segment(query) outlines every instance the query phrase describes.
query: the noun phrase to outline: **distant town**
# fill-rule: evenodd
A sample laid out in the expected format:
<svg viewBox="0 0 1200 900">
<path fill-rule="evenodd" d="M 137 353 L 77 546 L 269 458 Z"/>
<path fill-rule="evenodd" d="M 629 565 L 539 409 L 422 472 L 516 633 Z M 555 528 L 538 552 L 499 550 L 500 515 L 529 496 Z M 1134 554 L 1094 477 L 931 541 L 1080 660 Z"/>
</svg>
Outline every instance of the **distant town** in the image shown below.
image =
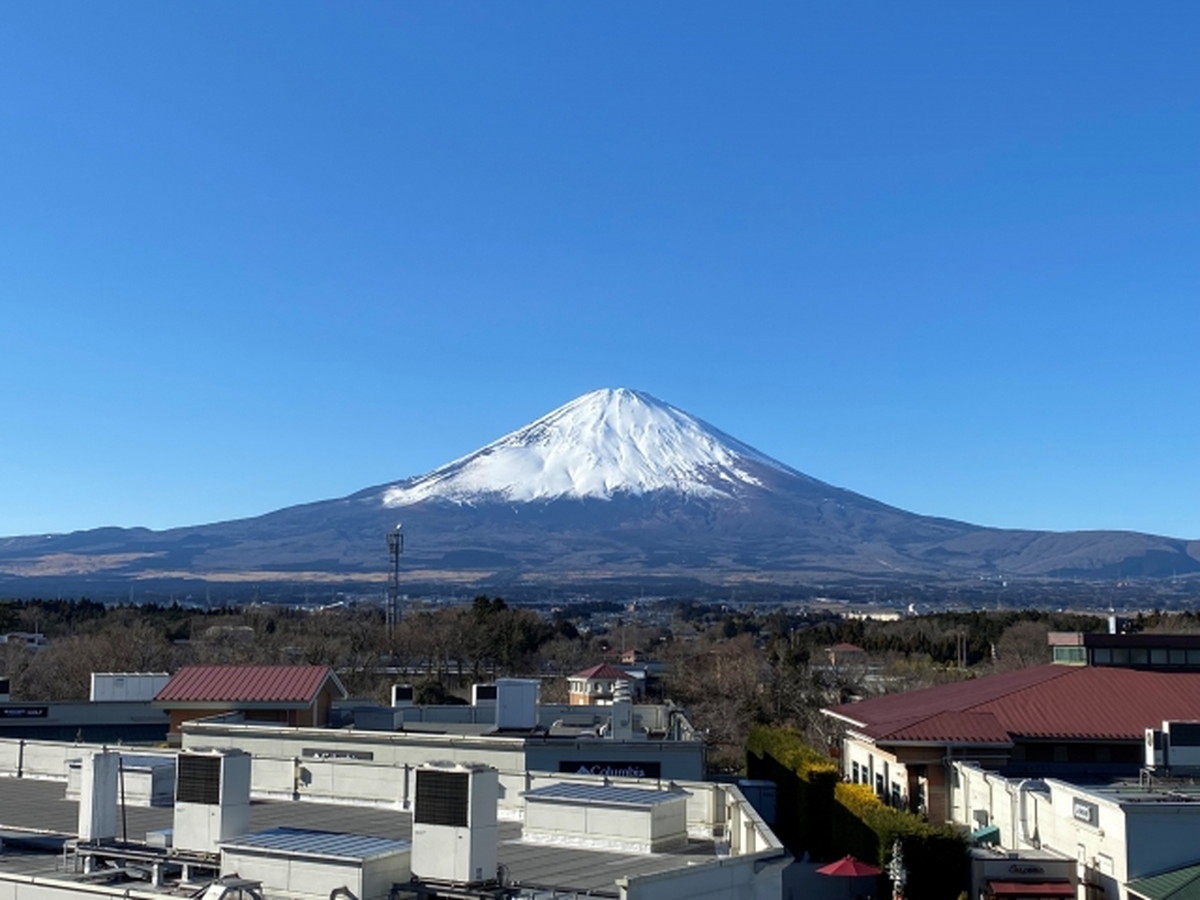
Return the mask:
<svg viewBox="0 0 1200 900">
<path fill-rule="evenodd" d="M 246 602 L 101 603 L 85 598 L 0 601 L 0 880 L 28 898 L 102 895 L 115 888 L 144 900 L 189 891 L 299 899 L 345 890 L 357 897 L 839 897 L 848 888 L 861 896 L 1158 898 L 1155 885 L 1200 874 L 1179 818 L 1191 813 L 1200 742 L 1190 729 L 1200 713 L 1200 614 L 1167 610 L 955 609 L 913 592 L 897 599 L 771 604 L 640 597 L 622 602 L 581 598 L 533 607 L 482 594 L 469 600 L 404 598 L 395 614 L 378 597 L 341 594 L 297 604 Z M 697 893 L 695 879 L 707 866 L 724 880 Z M 287 874 L 303 861 L 314 868 L 311 885 Z M 462 839 L 466 856 L 445 856 Z"/>
</svg>

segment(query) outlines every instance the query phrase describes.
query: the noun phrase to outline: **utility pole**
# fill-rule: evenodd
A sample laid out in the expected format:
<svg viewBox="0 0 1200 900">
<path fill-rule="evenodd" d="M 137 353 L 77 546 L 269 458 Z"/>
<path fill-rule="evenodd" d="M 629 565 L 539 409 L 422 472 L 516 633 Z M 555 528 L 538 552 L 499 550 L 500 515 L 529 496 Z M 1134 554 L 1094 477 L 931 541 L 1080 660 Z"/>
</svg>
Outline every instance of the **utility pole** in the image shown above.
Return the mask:
<svg viewBox="0 0 1200 900">
<path fill-rule="evenodd" d="M 399 574 L 400 556 L 403 551 L 404 538 L 401 524 L 397 524 L 394 529 L 387 534 L 387 544 L 392 564 L 389 576 L 387 613 L 386 618 L 389 637 L 393 635 L 399 618 Z"/>
</svg>

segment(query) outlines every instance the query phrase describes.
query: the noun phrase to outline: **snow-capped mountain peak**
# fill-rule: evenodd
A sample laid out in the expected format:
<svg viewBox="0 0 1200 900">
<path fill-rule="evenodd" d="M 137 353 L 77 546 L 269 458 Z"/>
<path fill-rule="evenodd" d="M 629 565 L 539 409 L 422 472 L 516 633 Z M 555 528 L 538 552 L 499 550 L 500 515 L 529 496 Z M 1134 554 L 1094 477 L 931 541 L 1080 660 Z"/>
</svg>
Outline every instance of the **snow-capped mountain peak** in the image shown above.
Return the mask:
<svg viewBox="0 0 1200 900">
<path fill-rule="evenodd" d="M 665 490 L 696 497 L 733 496 L 740 488 L 760 483 L 746 462 L 794 474 L 791 469 L 692 416 L 645 393 L 618 387 L 590 392 L 469 455 L 414 480 L 386 489 L 383 499 L 385 506 L 399 508 L 433 498 L 468 504 L 478 500 L 538 501 L 560 498 L 611 498 L 618 493 L 639 494 Z"/>
</svg>

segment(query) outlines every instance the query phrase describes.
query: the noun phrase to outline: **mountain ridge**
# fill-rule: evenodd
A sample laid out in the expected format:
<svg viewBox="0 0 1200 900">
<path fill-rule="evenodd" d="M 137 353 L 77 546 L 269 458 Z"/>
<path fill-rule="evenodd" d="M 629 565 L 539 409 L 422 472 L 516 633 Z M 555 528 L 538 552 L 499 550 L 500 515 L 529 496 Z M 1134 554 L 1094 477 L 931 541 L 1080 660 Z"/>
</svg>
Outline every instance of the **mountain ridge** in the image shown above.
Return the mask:
<svg viewBox="0 0 1200 900">
<path fill-rule="evenodd" d="M 221 581 L 353 581 L 378 585 L 388 568 L 383 536 L 402 520 L 408 536 L 402 580 L 413 586 L 503 587 L 511 596 L 524 587 L 608 582 L 799 585 L 832 579 L 1097 578 L 1160 577 L 1200 572 L 1200 543 L 1127 531 L 1048 532 L 992 528 L 906 511 L 806 475 L 693 416 L 643 392 L 620 388 L 590 392 L 477 450 L 422 475 L 369 487 L 342 498 L 304 503 L 245 519 L 164 530 L 103 528 L 63 535 L 13 537 L 0 541 L 0 579 L 79 578 L 118 580 L 170 579 Z"/>
</svg>

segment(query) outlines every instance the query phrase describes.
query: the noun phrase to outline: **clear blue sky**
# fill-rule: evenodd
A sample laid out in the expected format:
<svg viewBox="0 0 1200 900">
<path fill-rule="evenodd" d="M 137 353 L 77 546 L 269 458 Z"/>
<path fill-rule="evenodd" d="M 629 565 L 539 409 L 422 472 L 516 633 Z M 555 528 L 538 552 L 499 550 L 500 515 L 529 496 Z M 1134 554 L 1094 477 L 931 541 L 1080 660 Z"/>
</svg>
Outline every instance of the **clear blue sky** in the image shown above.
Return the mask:
<svg viewBox="0 0 1200 900">
<path fill-rule="evenodd" d="M 707 3 L 433 2 L 81 3 L 24 1 L 0 4 L 0 299 L 4 379 L 0 402 L 0 535 L 58 532 L 102 525 L 178 526 L 252 515 L 426 472 L 593 388 L 626 386 L 652 392 L 808 474 L 904 508 L 991 525 L 1055 529 L 1126 528 L 1200 539 L 1200 7 L 1193 3 Z"/>
</svg>

